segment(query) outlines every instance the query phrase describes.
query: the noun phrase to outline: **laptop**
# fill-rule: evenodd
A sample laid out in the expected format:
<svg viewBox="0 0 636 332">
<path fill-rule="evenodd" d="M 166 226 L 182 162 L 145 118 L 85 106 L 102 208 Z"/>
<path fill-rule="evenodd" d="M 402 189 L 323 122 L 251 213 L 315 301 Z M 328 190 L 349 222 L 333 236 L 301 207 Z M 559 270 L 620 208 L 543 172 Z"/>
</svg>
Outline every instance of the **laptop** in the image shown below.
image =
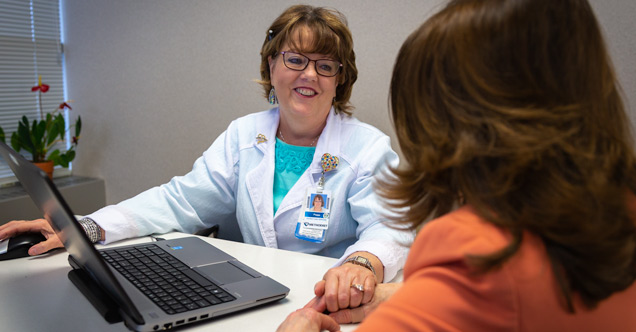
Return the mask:
<svg viewBox="0 0 636 332">
<path fill-rule="evenodd" d="M 0 153 L 31 198 L 40 209 L 55 231 L 69 254 L 69 262 L 72 268 L 69 278 L 109 323 L 123 321 L 129 329 L 137 331 L 155 331 L 173 328 L 235 312 L 285 298 L 290 291 L 287 287 L 243 264 L 230 255 L 197 237 L 187 237 L 97 250 L 90 241 L 72 212 L 49 177 L 37 167 L 0 141 Z"/>
</svg>

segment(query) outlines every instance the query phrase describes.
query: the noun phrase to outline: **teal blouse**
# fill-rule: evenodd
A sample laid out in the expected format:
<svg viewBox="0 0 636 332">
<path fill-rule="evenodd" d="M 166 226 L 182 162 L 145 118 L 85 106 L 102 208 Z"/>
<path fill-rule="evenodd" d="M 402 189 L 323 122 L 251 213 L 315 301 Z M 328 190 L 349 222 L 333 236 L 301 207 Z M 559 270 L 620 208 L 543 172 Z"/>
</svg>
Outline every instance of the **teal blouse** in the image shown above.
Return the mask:
<svg viewBox="0 0 636 332">
<path fill-rule="evenodd" d="M 312 162 L 316 147 L 295 146 L 285 143 L 277 137 L 275 145 L 275 167 L 273 187 L 273 194 L 274 214 L 275 214 L 285 196 Z"/>
</svg>

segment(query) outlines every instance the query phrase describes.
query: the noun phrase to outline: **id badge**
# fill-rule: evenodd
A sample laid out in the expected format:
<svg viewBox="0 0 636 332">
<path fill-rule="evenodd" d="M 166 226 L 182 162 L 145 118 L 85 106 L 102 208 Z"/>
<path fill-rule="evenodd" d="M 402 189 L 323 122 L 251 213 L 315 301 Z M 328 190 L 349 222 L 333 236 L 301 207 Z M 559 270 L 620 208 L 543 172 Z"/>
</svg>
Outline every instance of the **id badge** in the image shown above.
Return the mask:
<svg viewBox="0 0 636 332">
<path fill-rule="evenodd" d="M 324 242 L 327 229 L 329 225 L 330 211 L 332 200 L 331 192 L 327 190 L 318 191 L 314 188 L 308 188 L 303 201 L 301 213 L 300 213 L 295 232 L 295 236 L 300 239 L 312 242 L 319 243 Z"/>
</svg>

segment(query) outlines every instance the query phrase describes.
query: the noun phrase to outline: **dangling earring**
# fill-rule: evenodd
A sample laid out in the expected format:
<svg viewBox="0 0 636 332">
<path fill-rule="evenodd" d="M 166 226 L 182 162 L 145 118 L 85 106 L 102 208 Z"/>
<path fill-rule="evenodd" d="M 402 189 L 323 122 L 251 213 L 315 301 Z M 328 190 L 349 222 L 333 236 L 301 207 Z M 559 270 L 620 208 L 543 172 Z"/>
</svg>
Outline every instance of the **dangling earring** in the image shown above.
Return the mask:
<svg viewBox="0 0 636 332">
<path fill-rule="evenodd" d="M 275 89 L 272 85 L 268 98 L 268 102 L 269 100 L 270 105 L 274 105 L 278 103 L 278 100 L 276 94 Z"/>
</svg>

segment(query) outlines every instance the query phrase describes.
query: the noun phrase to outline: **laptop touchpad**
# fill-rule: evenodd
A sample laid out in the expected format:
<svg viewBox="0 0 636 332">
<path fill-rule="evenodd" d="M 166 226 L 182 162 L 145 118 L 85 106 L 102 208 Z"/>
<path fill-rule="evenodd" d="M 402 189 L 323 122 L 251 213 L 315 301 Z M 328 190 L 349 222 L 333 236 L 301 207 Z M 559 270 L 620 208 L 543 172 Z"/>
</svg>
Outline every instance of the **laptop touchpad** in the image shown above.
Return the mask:
<svg viewBox="0 0 636 332">
<path fill-rule="evenodd" d="M 220 285 L 228 284 L 245 280 L 254 278 L 251 275 L 245 272 L 231 264 L 227 262 L 222 263 L 212 264 L 211 265 L 201 266 L 194 268 L 194 270 L 203 275 L 211 279 L 216 283 Z"/>
</svg>

